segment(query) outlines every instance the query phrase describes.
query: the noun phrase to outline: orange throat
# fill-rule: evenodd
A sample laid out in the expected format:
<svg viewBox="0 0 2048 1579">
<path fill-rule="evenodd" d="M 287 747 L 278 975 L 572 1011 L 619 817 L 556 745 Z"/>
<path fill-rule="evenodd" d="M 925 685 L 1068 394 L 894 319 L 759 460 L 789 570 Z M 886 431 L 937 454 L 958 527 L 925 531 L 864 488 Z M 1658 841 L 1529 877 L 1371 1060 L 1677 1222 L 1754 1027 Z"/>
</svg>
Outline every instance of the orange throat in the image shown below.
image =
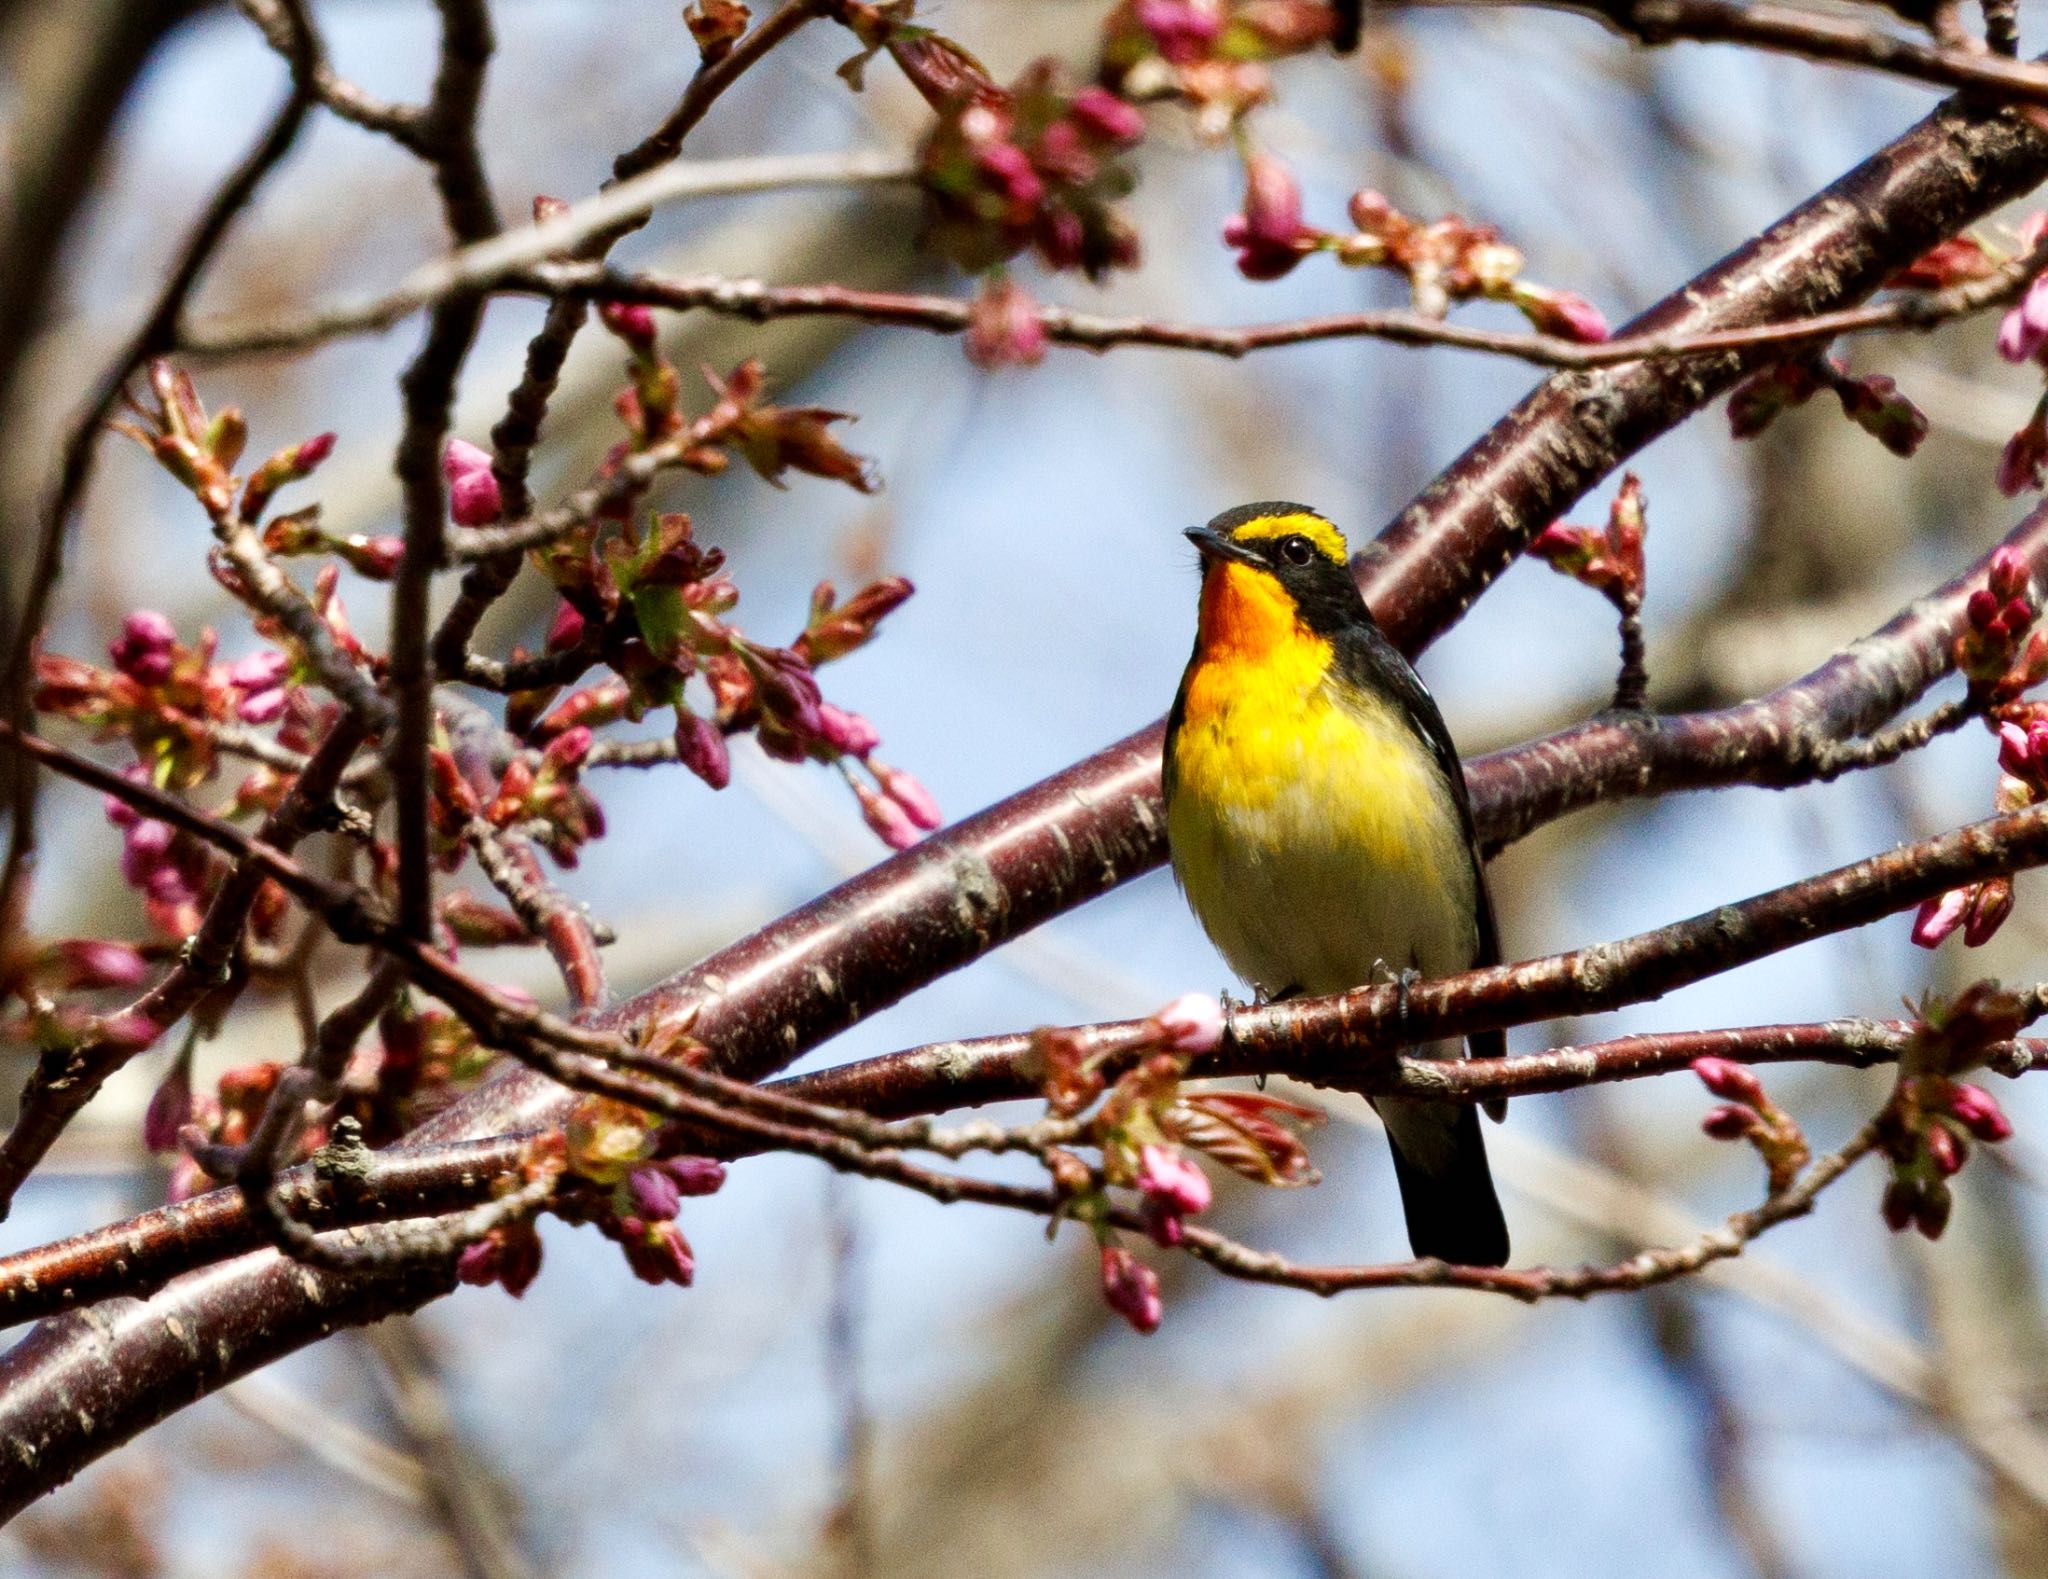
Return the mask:
<svg viewBox="0 0 2048 1579">
<path fill-rule="evenodd" d="M 1242 565 L 1219 562 L 1211 565 L 1202 583 L 1198 636 L 1201 658 L 1206 662 L 1258 664 L 1269 660 L 1299 637 L 1298 616 L 1292 600 L 1272 576 Z"/>
</svg>

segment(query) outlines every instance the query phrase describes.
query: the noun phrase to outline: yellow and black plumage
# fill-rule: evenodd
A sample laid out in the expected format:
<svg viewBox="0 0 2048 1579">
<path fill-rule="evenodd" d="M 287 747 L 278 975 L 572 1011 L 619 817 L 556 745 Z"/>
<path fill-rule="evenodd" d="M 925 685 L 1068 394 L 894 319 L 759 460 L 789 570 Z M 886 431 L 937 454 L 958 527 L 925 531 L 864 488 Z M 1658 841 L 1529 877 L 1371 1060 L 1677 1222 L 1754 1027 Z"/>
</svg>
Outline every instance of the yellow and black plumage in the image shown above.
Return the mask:
<svg viewBox="0 0 2048 1579">
<path fill-rule="evenodd" d="M 1196 644 L 1168 721 L 1163 768 L 1174 872 L 1198 918 L 1229 964 L 1267 999 L 1345 991 L 1391 971 L 1436 976 L 1499 961 L 1498 942 L 1458 758 L 1438 709 L 1409 664 L 1377 628 L 1351 576 L 1343 536 L 1320 514 L 1296 503 L 1264 502 L 1229 511 L 1187 534 L 1201 551 L 1203 577 Z M 1509 1247 L 1476 1113 L 1470 1106 L 1385 1098 L 1377 1104 L 1389 1130 L 1411 1246 L 1416 1254 L 1480 1266 L 1504 1264 Z M 1500 1056 L 1504 1040 L 1497 1030 L 1470 1038 L 1472 1056 Z M 1457 1041 L 1417 1049 L 1423 1057 L 1460 1057 Z"/>
</svg>

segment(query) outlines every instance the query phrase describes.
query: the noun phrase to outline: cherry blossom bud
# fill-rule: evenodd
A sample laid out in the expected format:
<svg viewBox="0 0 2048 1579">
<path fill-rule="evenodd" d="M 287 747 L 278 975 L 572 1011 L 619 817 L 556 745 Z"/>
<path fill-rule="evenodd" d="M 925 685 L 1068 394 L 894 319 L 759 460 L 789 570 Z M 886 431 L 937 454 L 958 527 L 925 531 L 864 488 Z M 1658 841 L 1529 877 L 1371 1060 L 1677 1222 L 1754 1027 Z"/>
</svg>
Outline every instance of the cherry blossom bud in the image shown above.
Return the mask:
<svg viewBox="0 0 2048 1579">
<path fill-rule="evenodd" d="M 246 693 L 271 689 L 281 685 L 289 674 L 290 660 L 285 654 L 274 649 L 266 649 L 238 660 L 226 667 L 224 675 L 231 685 Z"/>
<path fill-rule="evenodd" d="M 728 1172 L 724 1164 L 713 1158 L 698 1156 L 682 1156 L 665 1159 L 659 1165 L 674 1182 L 680 1194 L 685 1197 L 709 1196 L 722 1188 Z"/>
<path fill-rule="evenodd" d="M 1514 289 L 1513 300 L 1537 331 L 1585 343 L 1600 343 L 1610 338 L 1611 331 L 1604 317 L 1592 303 L 1578 294 L 1518 282 Z"/>
<path fill-rule="evenodd" d="M 1971 890 L 1965 888 L 1950 891 L 1923 901 L 1918 910 L 1910 934 L 1912 942 L 1924 948 L 1934 949 L 1961 925 L 1970 897 Z"/>
<path fill-rule="evenodd" d="M 906 771 L 875 762 L 872 767 L 885 793 L 899 807 L 917 829 L 930 831 L 942 826 L 944 819 L 938 804 L 921 782 Z"/>
<path fill-rule="evenodd" d="M 1185 1222 L 1183 1214 L 1156 1198 L 1145 1197 L 1141 1209 L 1145 1231 L 1152 1240 L 1163 1248 L 1176 1248 L 1185 1241 Z"/>
<path fill-rule="evenodd" d="M 282 717 L 287 708 L 287 692 L 281 687 L 246 695 L 237 705 L 237 716 L 244 722 L 258 726 L 270 724 Z"/>
<path fill-rule="evenodd" d="M 1917 1211 L 1919 1192 L 1918 1186 L 1910 1180 L 1895 1177 L 1888 1184 L 1882 1197 L 1881 1210 L 1887 1226 L 1895 1233 L 1904 1231 L 1913 1221 Z"/>
<path fill-rule="evenodd" d="M 1043 198 L 1045 185 L 1023 150 L 1008 141 L 994 141 L 982 145 L 975 150 L 976 162 L 982 170 L 995 179 L 1003 195 L 1012 206 L 1021 210 L 1033 209 Z"/>
<path fill-rule="evenodd" d="M 546 639 L 546 646 L 549 651 L 562 651 L 579 646 L 583 641 L 586 629 L 586 618 L 575 606 L 565 600 L 560 603 Z"/>
<path fill-rule="evenodd" d="M 2017 363 L 2033 359 L 2048 342 L 2048 277 L 2037 277 L 2030 285 L 2020 304 L 2007 312 L 2001 322 L 1997 338 L 1997 348 L 2003 359 Z"/>
<path fill-rule="evenodd" d="M 656 323 L 652 312 L 646 305 L 615 302 L 607 302 L 600 305 L 598 314 L 601 321 L 609 331 L 635 349 L 644 351 L 652 348 L 656 339 Z"/>
<path fill-rule="evenodd" d="M 2032 769 L 2032 744 L 2028 730 L 2011 721 L 2004 721 L 1999 726 L 2000 747 L 1998 757 L 2000 767 L 2007 773 L 2017 778 L 2026 778 Z"/>
<path fill-rule="evenodd" d="M 1928 1126 L 1924 1137 L 1928 1155 L 1938 1173 L 1945 1177 L 1952 1176 L 1961 1170 L 1967 1157 L 1967 1149 L 1951 1130 L 1937 1122 Z"/>
<path fill-rule="evenodd" d="M 694 1255 L 688 1242 L 673 1220 L 639 1224 L 628 1218 L 620 1226 L 633 1228 L 621 1241 L 630 1269 L 643 1281 L 653 1284 L 673 1283 L 684 1288 L 690 1286 L 694 1278 Z"/>
<path fill-rule="evenodd" d="M 74 939 L 58 945 L 58 953 L 64 967 L 67 986 L 86 990 L 111 987 L 127 987 L 139 984 L 147 974 L 147 964 L 140 952 L 127 943 L 100 939 Z"/>
<path fill-rule="evenodd" d="M 1213 1198 L 1210 1182 L 1199 1167 L 1171 1146 L 1148 1144 L 1140 1148 L 1136 1186 L 1144 1195 L 1161 1201 L 1180 1214 L 1198 1214 L 1208 1208 Z"/>
<path fill-rule="evenodd" d="M 1762 1123 L 1754 1110 L 1746 1106 L 1724 1105 L 1711 1110 L 1703 1117 L 1701 1126 L 1704 1133 L 1714 1139 L 1728 1141 L 1743 1139 Z"/>
<path fill-rule="evenodd" d="M 2003 544 L 1995 551 L 1990 560 L 1987 579 L 1991 590 L 2003 600 L 2025 595 L 2030 590 L 2031 572 L 2025 556 L 2012 544 Z"/>
<path fill-rule="evenodd" d="M 189 1043 L 182 1048 L 151 1098 L 144 1115 L 143 1142 L 152 1153 L 164 1153 L 177 1149 L 180 1131 L 193 1120 L 193 1094 L 191 1082 L 191 1049 Z"/>
<path fill-rule="evenodd" d="M 1754 1107 L 1760 1106 L 1765 1100 L 1763 1086 L 1753 1070 L 1742 1064 L 1721 1057 L 1705 1056 L 1693 1061 L 1690 1067 L 1710 1092 L 1721 1098 Z"/>
<path fill-rule="evenodd" d="M 1141 140 L 1145 130 L 1144 120 L 1138 110 L 1100 86 L 1091 85 L 1080 90 L 1071 101 L 1069 112 L 1083 127 L 1116 146 L 1128 146 Z"/>
<path fill-rule="evenodd" d="M 1157 1275 L 1128 1251 L 1118 1246 L 1103 1246 L 1101 1253 L 1101 1273 L 1103 1293 L 1108 1305 L 1141 1334 L 1149 1334 L 1157 1329 L 1163 1317 L 1163 1307 Z"/>
<path fill-rule="evenodd" d="M 681 1193 L 674 1179 L 664 1170 L 656 1166 L 642 1166 L 629 1171 L 625 1181 L 625 1187 L 636 1214 L 645 1219 L 660 1221 L 674 1218 L 680 1208 Z"/>
<path fill-rule="evenodd" d="M 156 685 L 169 677 L 176 637 L 174 627 L 165 615 L 151 610 L 137 610 L 126 616 L 120 637 L 109 647 L 110 655 L 117 669 L 142 684 Z"/>
<path fill-rule="evenodd" d="M 674 735 L 679 760 L 714 790 L 724 789 L 730 781 L 730 759 L 726 739 L 716 723 L 693 712 L 678 707 Z"/>
<path fill-rule="evenodd" d="M 1166 1046 L 1176 1051 L 1199 1054 L 1213 1051 L 1222 1042 L 1225 1026 L 1221 1005 L 1216 998 L 1202 993 L 1190 993 L 1178 998 L 1154 1014 L 1151 1021 Z"/>
<path fill-rule="evenodd" d="M 841 709 L 830 703 L 821 703 L 818 710 L 821 725 L 820 736 L 832 749 L 849 756 L 866 757 L 880 742 L 880 736 L 870 721 L 860 714 Z"/>
<path fill-rule="evenodd" d="M 1966 947 L 1977 947 L 1989 941 L 2010 914 L 2014 905 L 2014 893 L 2010 879 L 1995 877 L 1976 884 L 1964 920 L 1964 939 Z"/>
<path fill-rule="evenodd" d="M 1268 155 L 1254 154 L 1247 161 L 1243 212 L 1226 223 L 1223 240 L 1238 250 L 1237 268 L 1247 279 L 1274 280 L 1291 271 L 1305 254 L 1301 244 L 1316 234 L 1303 223 L 1301 192 L 1292 172 L 1285 163 Z"/>
<path fill-rule="evenodd" d="M 549 742 L 543 753 L 543 770 L 551 772 L 556 778 L 574 774 L 588 757 L 594 741 L 594 734 L 587 726 L 577 725 L 560 733 Z"/>
<path fill-rule="evenodd" d="M 503 509 L 501 491 L 491 468 L 491 456 L 485 451 L 460 439 L 449 439 L 444 451 L 443 468 L 449 487 L 451 516 L 457 524 L 474 527 L 487 525 L 499 519 Z"/>
<path fill-rule="evenodd" d="M 865 783 L 856 779 L 851 782 L 865 822 L 890 848 L 898 850 L 908 849 L 920 839 L 920 830 L 894 798 L 880 793 Z"/>
<path fill-rule="evenodd" d="M 303 441 L 290 452 L 290 467 L 296 478 L 303 478 L 330 456 L 336 446 L 337 438 L 335 432 L 325 432 Z"/>
<path fill-rule="evenodd" d="M 964 346 L 967 357 L 976 366 L 988 371 L 1007 366 L 1033 366 L 1042 361 L 1049 342 L 1038 303 L 1028 292 L 1007 278 L 989 283 L 971 302 Z"/>
<path fill-rule="evenodd" d="M 1222 19 L 1217 14 L 1188 0 L 1137 0 L 1133 13 L 1135 20 L 1152 38 L 1162 57 L 1174 65 L 1187 65 L 1201 59 L 1222 31 Z"/>
<path fill-rule="evenodd" d="M 1948 1102 L 1949 1110 L 1975 1138 L 1990 1143 L 2002 1142 L 2013 1134 L 2012 1125 L 1991 1093 L 1981 1087 L 1971 1084 L 1959 1083 L 1952 1087 Z"/>
</svg>

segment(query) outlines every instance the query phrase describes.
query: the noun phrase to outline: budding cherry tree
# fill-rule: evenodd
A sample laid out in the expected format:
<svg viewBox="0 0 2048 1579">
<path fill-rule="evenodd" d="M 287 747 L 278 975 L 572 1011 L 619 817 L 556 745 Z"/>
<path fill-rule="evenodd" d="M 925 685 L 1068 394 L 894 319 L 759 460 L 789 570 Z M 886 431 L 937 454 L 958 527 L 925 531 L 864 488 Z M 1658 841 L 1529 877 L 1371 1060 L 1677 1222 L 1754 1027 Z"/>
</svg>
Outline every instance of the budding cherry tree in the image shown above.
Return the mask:
<svg viewBox="0 0 2048 1579">
<path fill-rule="evenodd" d="M 1003 40 L 906 0 L 695 1 L 673 33 L 695 58 L 659 125 L 619 128 L 611 179 L 583 196 L 506 192 L 479 119 L 498 21 L 484 0 L 435 0 L 440 35 L 427 99 L 389 104 L 337 71 L 309 0 L 238 0 L 290 77 L 284 105 L 208 206 L 61 446 L 18 597 L 0 733 L 12 789 L 0 1032 L 27 1055 L 15 1121 L 0 1144 L 1 1213 L 123 1069 L 152 1072 L 138 1140 L 161 1161 L 162 1202 L 121 1221 L 0 1255 L 0 1310 L 36 1332 L 0 1360 L 0 1510 L 11 1516 L 176 1409 L 323 1337 L 478 1285 L 518 1299 L 549 1276 L 543 1224 L 576 1225 L 616 1244 L 615 1268 L 681 1299 L 707 1265 L 689 1232 L 727 1208 L 721 1187 L 769 1153 L 814 1159 L 869 1186 L 1031 1219 L 1090 1248 L 1090 1298 L 1143 1334 L 1214 1278 L 1327 1294 L 1433 1286 L 1534 1302 L 1612 1292 L 1639 1299 L 1733 1259 L 1857 1172 L 1885 1175 L 1874 1211 L 1831 1206 L 1840 1233 L 1943 1235 L 1972 1156 L 2014 1136 L 1994 1087 L 2040 1064 L 2048 985 L 1968 977 L 1889 1016 L 1672 1028 L 1446 1066 L 1403 1056 L 1429 1041 L 1622 1009 L 1855 927 L 1957 956 L 2028 916 L 2015 874 L 2048 860 L 2048 513 L 2009 519 L 2000 541 L 1927 573 L 1890 621 L 1783 684 L 1704 706 L 1667 705 L 1658 670 L 1657 499 L 1631 457 L 1690 419 L 1758 445 L 1825 410 L 1871 458 L 1914 464 L 1940 417 L 1866 363 L 1943 324 L 1979 359 L 2048 368 L 2048 214 L 1997 215 L 2048 176 L 2048 69 L 2018 60 L 2008 11 L 1987 3 L 1980 37 L 1951 5 L 1861 21 L 1689 3 L 1594 8 L 1638 49 L 1684 38 L 1786 52 L 1959 91 L 1954 100 L 1618 330 L 1595 304 L 1605 282 L 1536 270 L 1506 226 L 1359 185 L 1340 203 L 1304 183 L 1288 150 L 1297 73 L 1403 48 L 1400 16 L 1322 0 L 1124 0 L 1087 19 L 1064 54 L 993 72 Z M 1440 978 L 1276 1003 L 1236 1003 L 1200 980 L 1113 1018 L 948 1041 L 789 1073 L 827 1038 L 1163 862 L 1157 724 L 963 819 L 938 803 L 885 712 L 856 710 L 831 666 L 891 636 L 914 587 L 884 561 L 847 589 L 821 579 L 793 626 L 761 616 L 732 516 L 770 489 L 881 490 L 852 411 L 801 402 L 764 331 L 806 318 L 951 338 L 976 375 L 1026 378 L 1079 351 L 1240 358 L 1310 343 L 1372 341 L 1532 365 L 1545 379 L 1438 475 L 1353 561 L 1370 608 L 1398 647 L 1419 654 L 1527 553 L 1607 603 L 1621 654 L 1578 719 L 1464 764 L 1479 836 L 1490 855 L 1577 810 L 1734 785 L 1793 789 L 1889 771 L 1953 736 L 1997 774 L 1979 819 L 1620 936 Z M 1589 1264 L 1313 1260 L 1261 1247 L 1223 1218 L 1234 1180 L 1272 1189 L 1271 1222 L 1327 1179 L 1325 1102 L 1386 1095 L 1486 1104 L 1669 1074 L 1704 1135 L 1743 1159 L 1753 1202 L 1710 1229 Z M 732 790 L 736 749 L 830 778 L 873 842 L 865 871 L 637 994 L 618 995 L 579 872 L 626 770 L 665 774 L 676 805 Z M 225 317 L 196 312 L 193 297 L 308 126 L 338 118 L 426 166 L 446 247 L 387 291 Z M 620 260 L 663 205 L 814 187 L 915 192 L 928 291 L 677 272 Z M 403 322 L 417 339 L 395 393 L 397 511 L 370 531 L 339 528 L 327 489 L 353 442 L 216 394 L 236 358 L 314 349 Z M 82 642 L 64 546 L 94 511 L 93 462 L 124 443 L 172 478 L 185 519 L 162 535 L 212 578 L 204 624 L 135 606 Z M 689 138 L 764 61 L 824 32 L 839 39 L 835 95 L 907 90 L 917 111 L 886 155 L 683 157 Z M 1096 311 L 1096 297 L 1160 251 L 1197 246 L 1233 268 L 1246 314 L 1277 289 L 1326 291 L 1329 311 L 1244 324 Z M 119 872 L 137 924 L 81 937 L 48 932 L 37 895 L 75 863 Z M 1139 218 L 1146 180 L 1167 152 L 1212 166 L 1236 205 L 1158 237 Z M 487 319 L 536 300 L 544 315 L 488 427 L 461 421 Z M 1886 1069 L 1839 1145 L 1810 1139 L 1811 1090 L 1772 1065 Z M 204 1052 L 267 994 L 300 1004 L 296 1043 L 221 1070 Z M 595 337 L 615 368 L 599 444 L 563 420 L 564 362 Z M 2048 478 L 2048 396 L 1979 479 L 2017 501 Z M 2048 1504 L 2048 1448 L 1957 1428 L 1999 1479 Z M 678 328 L 709 315 L 761 339 L 740 359 L 696 367 Z M 103 810 L 90 849 L 47 844 L 47 802 L 86 791 Z M 528 997 L 479 965 L 516 950 L 545 956 L 559 989 Z M 519 599 L 545 611 L 523 638 L 498 647 L 486 622 Z M 1597 525 L 1579 507 L 1608 477 L 1620 482 Z M 1354 279 L 1401 305 L 1351 310 Z M 575 484 L 544 489 L 535 457 Z"/>
</svg>

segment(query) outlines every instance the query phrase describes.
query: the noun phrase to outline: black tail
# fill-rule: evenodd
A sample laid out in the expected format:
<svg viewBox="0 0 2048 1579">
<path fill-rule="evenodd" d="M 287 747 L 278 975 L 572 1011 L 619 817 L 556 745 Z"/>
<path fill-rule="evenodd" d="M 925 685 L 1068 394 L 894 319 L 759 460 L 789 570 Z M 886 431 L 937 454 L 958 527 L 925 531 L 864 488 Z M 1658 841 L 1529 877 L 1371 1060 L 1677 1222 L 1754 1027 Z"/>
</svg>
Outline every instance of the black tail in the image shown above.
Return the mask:
<svg viewBox="0 0 2048 1579">
<path fill-rule="evenodd" d="M 1419 1258 L 1434 1257 L 1455 1264 L 1501 1267 L 1509 1259 L 1509 1237 L 1491 1176 L 1477 1111 L 1470 1106 L 1459 1106 L 1440 1155 L 1430 1159 L 1437 1165 L 1428 1171 L 1405 1155 L 1398 1141 L 1393 1144 L 1393 1156 L 1412 1252 Z"/>
</svg>

